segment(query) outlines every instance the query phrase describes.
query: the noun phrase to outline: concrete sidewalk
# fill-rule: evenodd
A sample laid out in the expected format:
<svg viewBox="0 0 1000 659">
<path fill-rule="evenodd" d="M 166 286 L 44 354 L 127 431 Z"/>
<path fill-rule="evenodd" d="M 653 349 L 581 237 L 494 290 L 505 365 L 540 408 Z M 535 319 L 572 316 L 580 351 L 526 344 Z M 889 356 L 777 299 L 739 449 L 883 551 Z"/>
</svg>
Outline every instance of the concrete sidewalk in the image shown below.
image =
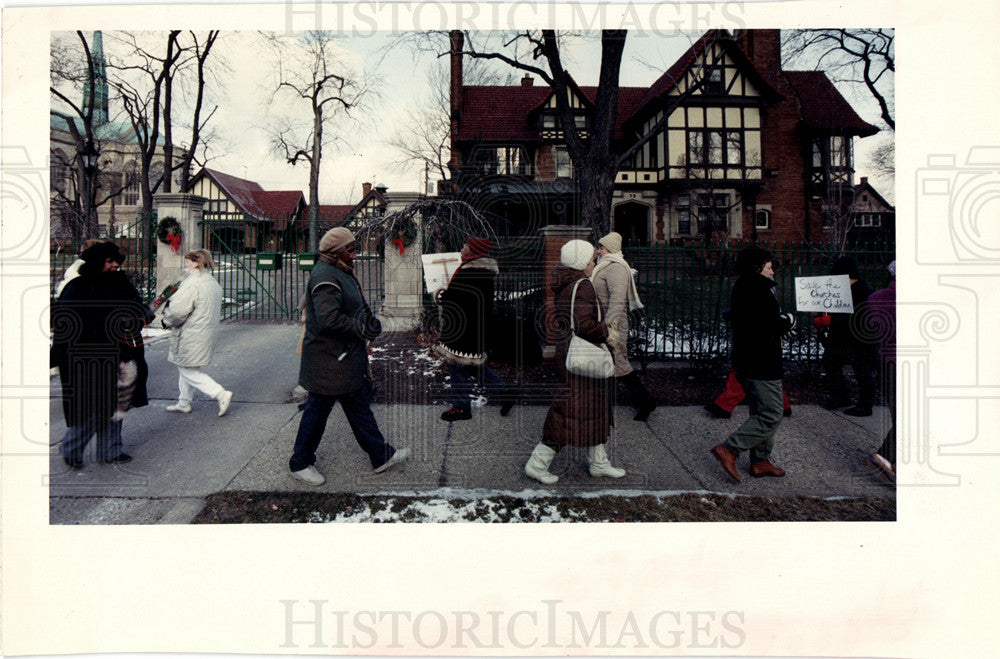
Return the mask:
<svg viewBox="0 0 1000 659">
<path fill-rule="evenodd" d="M 90 445 L 83 470 L 69 470 L 57 453 L 65 429 L 60 406 L 58 378 L 53 378 L 51 392 L 50 522 L 54 524 L 174 524 L 190 522 L 202 508 L 205 496 L 224 491 L 289 491 L 421 494 L 446 488 L 473 496 L 502 492 L 510 494 L 539 492 L 569 496 L 606 492 L 639 494 L 696 491 L 781 497 L 895 497 L 895 493 L 864 462 L 880 441 L 889 418 L 887 408 L 877 408 L 873 417 L 859 419 L 813 406 L 799 404 L 779 428 L 773 460 L 789 473 L 782 479 L 745 477 L 742 483 L 734 484 L 708 450 L 742 422 L 745 406 L 729 420 L 712 419 L 701 407 L 660 407 L 646 423 L 633 422 L 631 409 L 619 408 L 608 448 L 614 464 L 627 470 L 627 476 L 619 480 L 597 479 L 588 475 L 584 450 L 566 449 L 558 455 L 551 469 L 561 480 L 549 488 L 523 475 L 523 463 L 540 436 L 546 406 L 518 406 L 504 419 L 493 405 L 475 410 L 473 420 L 448 424 L 438 418 L 446 406 L 375 405 L 375 414 L 387 439 L 398 447 L 410 447 L 414 453 L 407 462 L 382 474 L 374 475 L 366 457 L 356 444 L 341 411 L 335 407 L 318 453 L 317 468 L 328 478 L 318 489 L 289 478 L 287 464 L 301 413 L 291 398 L 299 366 L 293 352 L 299 329 L 296 325 L 226 325 L 222 326 L 222 349 L 209 373 L 236 394 L 228 416 L 219 419 L 214 401 L 196 400 L 191 414 L 171 414 L 164 410 L 176 394 L 176 368 L 166 362 L 166 341 L 148 346 L 150 406 L 130 411 L 124 426 L 125 449 L 136 459 L 124 465 L 95 464 Z M 749 464 L 744 454 L 738 463 L 744 474 Z"/>
</svg>

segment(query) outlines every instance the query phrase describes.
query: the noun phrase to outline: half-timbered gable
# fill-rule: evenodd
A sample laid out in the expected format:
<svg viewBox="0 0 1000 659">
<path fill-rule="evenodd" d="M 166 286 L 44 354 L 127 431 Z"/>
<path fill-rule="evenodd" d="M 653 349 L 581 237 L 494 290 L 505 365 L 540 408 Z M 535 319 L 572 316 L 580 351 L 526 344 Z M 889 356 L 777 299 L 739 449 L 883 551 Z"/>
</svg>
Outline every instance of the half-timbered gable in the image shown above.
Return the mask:
<svg viewBox="0 0 1000 659">
<path fill-rule="evenodd" d="M 621 87 L 619 94 L 612 149 L 623 159 L 615 181 L 611 222 L 628 243 L 639 244 L 695 237 L 809 239 L 821 236 L 837 195 L 839 213 L 849 200 L 853 174 L 853 139 L 878 131 L 859 117 L 822 72 L 786 72 L 781 69 L 780 30 L 743 30 L 733 35 L 723 30 L 710 30 L 699 39 L 649 87 Z M 519 86 L 464 86 L 461 82 L 461 55 L 453 55 L 451 95 L 452 127 L 451 191 L 474 200 L 495 221 L 498 231 L 527 234 L 547 223 L 571 223 L 577 214 L 576 173 L 567 150 L 553 91 L 526 75 Z M 568 99 L 577 129 L 586 141 L 597 89 L 578 85 L 570 80 Z"/>
</svg>

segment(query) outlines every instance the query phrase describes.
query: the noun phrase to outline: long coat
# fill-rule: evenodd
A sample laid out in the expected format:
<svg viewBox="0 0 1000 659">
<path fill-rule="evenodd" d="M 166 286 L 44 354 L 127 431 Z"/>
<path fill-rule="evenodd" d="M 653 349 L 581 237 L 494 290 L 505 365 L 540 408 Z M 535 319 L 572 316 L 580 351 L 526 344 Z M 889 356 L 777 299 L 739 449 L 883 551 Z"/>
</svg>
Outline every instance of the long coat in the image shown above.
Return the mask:
<svg viewBox="0 0 1000 659">
<path fill-rule="evenodd" d="M 570 374 L 565 369 L 565 358 L 571 336 L 569 318 L 573 285 L 578 280 L 583 280 L 577 290 L 574 308 L 574 322 L 577 336 L 595 343 L 605 343 L 608 333 L 605 324 L 598 320 L 598 302 L 594 288 L 584 272 L 559 265 L 554 269 L 552 288 L 555 294 L 554 311 L 554 323 L 558 330 L 556 349 L 556 360 L 562 376 L 562 383 L 557 388 L 543 426 L 543 441 L 575 446 L 591 446 L 605 443 L 611 427 L 611 379 L 592 379 Z"/>
<path fill-rule="evenodd" d="M 167 300 L 163 314 L 163 325 L 172 329 L 168 361 L 182 367 L 199 367 L 209 364 L 213 356 L 219 324 L 221 318 L 222 288 L 207 270 L 194 269 L 184 278 L 177 291 Z"/>
<path fill-rule="evenodd" d="M 359 285 L 352 275 L 324 261 L 318 261 L 312 271 L 305 300 L 306 319 L 298 383 L 309 392 L 330 396 L 337 396 L 357 391 L 364 385 L 368 369 L 367 341 L 375 338 L 381 331 L 381 324 L 371 313 L 365 302 Z"/>
<path fill-rule="evenodd" d="M 84 266 L 81 275 L 69 281 L 51 310 L 51 323 L 53 332 L 52 363 L 59 368 L 63 409 L 67 426 L 80 425 L 92 417 L 111 418 L 119 406 L 118 399 L 119 364 L 136 362 L 137 378 L 128 405 L 138 407 L 148 404 L 146 385 L 148 371 L 141 342 L 143 324 L 153 317 L 124 272 L 101 273 L 88 271 Z"/>
<path fill-rule="evenodd" d="M 592 280 L 598 300 L 606 312 L 606 323 L 615 329 L 615 338 L 609 338 L 608 343 L 614 358 L 614 377 L 623 377 L 634 370 L 628 358 L 627 340 L 629 328 L 627 308 L 629 291 L 631 287 L 631 270 L 625 263 L 613 261 L 605 266 L 598 266 L 592 275 Z"/>
<path fill-rule="evenodd" d="M 489 326 L 492 321 L 494 307 L 495 279 L 499 272 L 496 260 L 489 257 L 481 257 L 468 260 L 462 264 L 452 277 L 447 287 L 439 294 L 438 299 L 441 309 L 441 342 L 450 352 L 471 355 L 480 355 L 486 352 L 489 336 Z"/>
<path fill-rule="evenodd" d="M 781 314 L 780 306 L 772 290 L 776 283 L 759 273 L 743 274 L 735 283 L 732 290 L 729 319 L 732 327 L 732 365 L 738 377 L 765 380 L 780 380 L 783 374 L 782 355 L 782 337 L 791 327 L 790 321 Z"/>
</svg>

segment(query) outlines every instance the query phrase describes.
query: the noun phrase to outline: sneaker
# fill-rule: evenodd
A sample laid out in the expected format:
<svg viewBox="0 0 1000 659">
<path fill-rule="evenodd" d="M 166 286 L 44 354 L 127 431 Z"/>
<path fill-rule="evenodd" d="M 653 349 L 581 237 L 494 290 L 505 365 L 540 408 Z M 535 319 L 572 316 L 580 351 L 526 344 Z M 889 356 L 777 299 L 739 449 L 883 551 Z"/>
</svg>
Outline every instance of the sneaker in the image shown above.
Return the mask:
<svg viewBox="0 0 1000 659">
<path fill-rule="evenodd" d="M 896 478 L 894 467 L 891 463 L 878 453 L 873 453 L 868 458 L 868 462 L 879 474 L 884 479 L 891 484 L 895 484 Z"/>
<path fill-rule="evenodd" d="M 291 471 L 290 475 L 294 478 L 310 485 L 317 486 L 323 485 L 326 481 L 325 477 L 313 466 L 311 465 L 303 469 L 296 471 Z"/>
<path fill-rule="evenodd" d="M 173 404 L 166 407 L 166 411 L 170 412 L 185 413 L 190 413 L 192 409 L 189 403 L 179 401 Z"/>
<path fill-rule="evenodd" d="M 225 416 L 228 411 L 234 395 L 232 391 L 224 391 L 219 395 L 218 402 L 219 409 L 218 416 L 220 417 Z"/>
<path fill-rule="evenodd" d="M 379 474 L 384 472 L 393 466 L 402 462 L 410 456 L 411 450 L 410 448 L 403 448 L 397 450 L 389 460 L 373 470 L 374 473 Z"/>
<path fill-rule="evenodd" d="M 441 419 L 450 422 L 461 420 L 468 420 L 472 418 L 471 410 L 457 407 L 452 407 L 452 408 L 441 414 Z"/>
<path fill-rule="evenodd" d="M 133 460 L 132 456 L 125 453 L 121 453 L 113 458 L 106 459 L 102 462 L 109 464 L 116 464 L 114 463 L 122 464 L 130 462 Z"/>
</svg>

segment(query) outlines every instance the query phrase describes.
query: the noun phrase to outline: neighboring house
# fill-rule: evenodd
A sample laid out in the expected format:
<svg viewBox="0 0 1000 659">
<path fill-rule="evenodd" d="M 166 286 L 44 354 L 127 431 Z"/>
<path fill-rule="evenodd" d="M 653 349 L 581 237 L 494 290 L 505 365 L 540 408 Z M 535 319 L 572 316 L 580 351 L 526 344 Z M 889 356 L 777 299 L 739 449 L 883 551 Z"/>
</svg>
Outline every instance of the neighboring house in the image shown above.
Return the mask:
<svg viewBox="0 0 1000 659">
<path fill-rule="evenodd" d="M 205 227 L 204 245 L 211 250 L 231 250 L 237 253 L 265 251 L 299 251 L 299 239 L 305 223 L 303 210 L 307 207 L 302 191 L 267 191 L 258 183 L 204 167 L 192 179 L 186 191 L 208 199 L 203 209 L 203 219 Z"/>
<path fill-rule="evenodd" d="M 861 119 L 822 72 L 781 70 L 780 30 L 743 30 L 734 35 L 714 29 L 704 35 L 648 88 L 620 88 L 613 151 L 624 153 L 650 131 L 653 135 L 618 172 L 612 205 L 612 226 L 632 245 L 699 237 L 778 240 L 822 240 L 833 231 L 825 219 L 834 216 L 834 203 L 841 212 L 853 193 L 853 137 L 874 135 L 878 129 Z M 471 201 L 490 216 L 499 234 L 532 235 L 545 224 L 573 223 L 578 214 L 576 176 L 556 118 L 554 93 L 548 86 L 536 86 L 527 74 L 518 86 L 464 86 L 460 53 L 452 56 L 451 105 L 452 126 L 451 193 Z M 578 127 L 586 133 L 597 90 L 571 83 L 569 89 Z"/>
<path fill-rule="evenodd" d="M 238 252 L 276 251 L 297 252 L 308 251 L 309 208 L 301 191 L 268 191 L 256 182 L 230 175 L 217 170 L 203 168 L 191 181 L 187 192 L 207 198 L 203 211 L 206 246 L 213 250 L 228 249 Z M 384 195 L 386 188 L 380 185 L 373 190 L 370 183 L 363 183 L 363 197 L 358 203 L 349 205 L 320 205 L 318 216 L 322 231 L 334 226 L 346 226 L 355 231 L 372 217 L 381 215 L 387 203 Z"/>
<path fill-rule="evenodd" d="M 847 236 L 851 242 L 866 243 L 890 243 L 895 241 L 895 210 L 869 182 L 868 177 L 861 177 L 859 184 L 855 186 L 852 199 L 849 208 L 849 228 Z"/>
</svg>

